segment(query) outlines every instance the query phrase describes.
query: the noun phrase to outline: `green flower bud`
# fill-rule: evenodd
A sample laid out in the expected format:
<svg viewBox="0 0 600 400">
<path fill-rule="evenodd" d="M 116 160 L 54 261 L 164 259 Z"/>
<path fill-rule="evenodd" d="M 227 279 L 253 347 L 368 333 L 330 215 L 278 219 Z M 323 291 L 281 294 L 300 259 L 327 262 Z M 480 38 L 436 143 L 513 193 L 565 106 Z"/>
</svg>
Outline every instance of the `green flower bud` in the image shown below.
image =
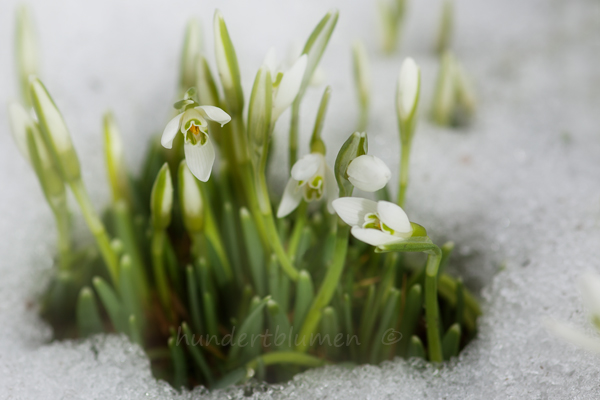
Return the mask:
<svg viewBox="0 0 600 400">
<path fill-rule="evenodd" d="M 124 162 L 124 156 L 122 139 L 112 113 L 109 112 L 104 115 L 104 136 L 105 156 L 109 180 L 114 201 L 125 200 L 130 201 L 130 193 L 127 169 Z"/>
<path fill-rule="evenodd" d="M 16 56 L 17 68 L 23 101 L 28 106 L 32 105 L 31 95 L 29 89 L 29 76 L 38 74 L 38 45 L 33 22 L 28 8 L 24 5 L 18 8 L 17 14 L 16 39 Z"/>
<path fill-rule="evenodd" d="M 183 47 L 181 55 L 179 84 L 181 93 L 191 87 L 196 86 L 197 75 L 197 58 L 199 54 L 201 45 L 201 30 L 199 21 L 196 19 L 190 19 L 187 25 Z"/>
<path fill-rule="evenodd" d="M 232 114 L 237 114 L 242 112 L 244 103 L 239 67 L 236 54 L 225 23 L 222 13 L 217 9 L 214 18 L 215 52 L 218 71 L 224 91 L 226 101 L 229 107 L 228 111 Z"/>
<path fill-rule="evenodd" d="M 34 108 L 39 121 L 40 128 L 49 151 L 53 158 L 64 180 L 70 182 L 80 179 L 80 167 L 78 158 L 72 143 L 68 129 L 60 112 L 42 82 L 37 77 L 33 76 L 30 79 L 30 92 Z"/>
<path fill-rule="evenodd" d="M 249 106 L 248 115 L 248 135 L 252 151 L 253 159 L 257 166 L 261 164 L 266 155 L 267 146 L 269 141 L 269 136 L 271 132 L 271 118 L 272 108 L 273 90 L 271 74 L 267 66 L 262 66 L 257 73 L 252 90 Z"/>
<path fill-rule="evenodd" d="M 170 171 L 166 162 L 160 170 L 154 183 L 151 194 L 151 205 L 152 223 L 154 228 L 160 230 L 164 230 L 170 225 L 173 202 L 173 186 Z"/>
<path fill-rule="evenodd" d="M 180 164 L 178 174 L 178 181 L 179 197 L 181 205 L 181 210 L 184 224 L 187 230 L 191 233 L 202 231 L 204 224 L 204 207 L 202 195 L 196 179 L 189 169 L 184 159 Z"/>
</svg>

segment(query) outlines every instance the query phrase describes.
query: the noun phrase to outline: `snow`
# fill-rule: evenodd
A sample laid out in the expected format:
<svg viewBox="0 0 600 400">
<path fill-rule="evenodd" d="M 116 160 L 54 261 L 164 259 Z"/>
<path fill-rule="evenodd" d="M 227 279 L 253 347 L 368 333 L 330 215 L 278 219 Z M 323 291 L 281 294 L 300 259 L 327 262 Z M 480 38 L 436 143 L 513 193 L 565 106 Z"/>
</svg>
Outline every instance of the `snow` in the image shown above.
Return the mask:
<svg viewBox="0 0 600 400">
<path fill-rule="evenodd" d="M 84 167 L 84 178 L 98 208 L 109 200 L 101 148 L 101 114 L 108 108 L 114 110 L 123 133 L 130 167 L 137 170 L 151 134 L 163 130 L 174 98 L 178 57 L 185 21 L 194 14 L 203 20 L 207 51 L 211 54 L 212 16 L 215 5 L 223 11 L 238 53 L 247 95 L 255 72 L 272 44 L 282 55 L 293 42 L 302 42 L 321 16 L 332 6 L 340 9 L 339 24 L 323 62 L 327 82 L 334 88 L 324 132 L 330 159 L 354 127 L 357 103 L 351 79 L 351 42 L 358 37 L 365 41 L 372 62 L 374 99 L 369 135 L 371 153 L 387 161 L 396 182 L 398 143 L 394 106 L 395 81 L 402 59 L 410 54 L 422 68 L 423 86 L 420 121 L 415 139 L 406 210 L 411 219 L 427 227 L 436 244 L 452 239 L 458 250 L 451 261 L 452 271 L 465 277 L 467 285 L 481 293 L 484 311 L 478 336 L 457 359 L 440 369 L 399 360 L 379 366 L 327 367 L 297 375 L 290 383 L 262 387 L 256 398 L 483 399 L 592 399 L 600 397 L 600 359 L 548 334 L 541 322 L 546 315 L 567 321 L 591 334 L 577 287 L 578 278 L 587 271 L 600 272 L 600 137 L 597 120 L 600 97 L 600 4 L 592 0 L 487 0 L 458 0 L 454 52 L 475 81 L 479 107 L 473 123 L 461 131 L 436 127 L 426 120 L 438 64 L 432 50 L 441 1 L 412 1 L 401 53 L 385 58 L 378 50 L 375 7 L 372 1 L 215 1 L 125 2 L 114 0 L 98 2 L 31 0 L 42 39 L 43 79 L 63 112 Z M 51 330 L 38 318 L 34 301 L 48 279 L 55 238 L 52 219 L 34 177 L 9 137 L 5 107 L 0 109 L 0 179 L 3 188 L 0 209 L 0 397 L 11 399 L 240 398 L 243 389 L 208 394 L 200 388 L 180 395 L 151 376 L 149 365 L 141 350 L 117 335 L 101 335 L 86 341 L 49 342 Z M 6 102 L 17 93 L 11 48 L 15 0 L 0 3 L 0 90 Z M 312 89 L 304 101 L 302 126 L 304 152 L 322 89 Z M 285 136 L 279 136 L 277 162 L 284 162 Z M 280 122 L 278 135 L 284 135 L 288 116 Z M 283 183 L 286 177 L 275 175 L 273 181 Z"/>
</svg>

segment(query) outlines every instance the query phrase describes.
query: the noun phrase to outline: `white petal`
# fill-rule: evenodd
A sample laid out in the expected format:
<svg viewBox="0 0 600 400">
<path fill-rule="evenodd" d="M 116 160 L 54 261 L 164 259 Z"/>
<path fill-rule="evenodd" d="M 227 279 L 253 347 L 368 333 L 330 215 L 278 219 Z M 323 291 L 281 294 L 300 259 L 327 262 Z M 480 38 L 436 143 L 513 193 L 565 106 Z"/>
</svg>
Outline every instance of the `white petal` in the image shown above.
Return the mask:
<svg viewBox="0 0 600 400">
<path fill-rule="evenodd" d="M 400 70 L 398 84 L 398 88 L 399 104 L 403 117 L 407 117 L 413 111 L 418 93 L 420 81 L 420 72 L 419 68 L 413 59 L 409 57 L 404 60 Z"/>
<path fill-rule="evenodd" d="M 203 146 L 199 142 L 195 145 L 186 142 L 184 146 L 185 157 L 188 166 L 193 175 L 201 181 L 206 182 L 210 177 L 215 158 L 215 151 L 211 140 L 209 136 L 207 136 L 207 140 Z"/>
<path fill-rule="evenodd" d="M 356 238 L 360 240 L 373 246 L 378 246 L 401 242 L 405 240 L 405 239 L 391 235 L 376 229 L 366 229 L 355 226 L 351 229 L 352 235 Z"/>
<path fill-rule="evenodd" d="M 353 197 L 343 197 L 333 201 L 332 205 L 335 211 L 341 219 L 349 225 L 354 226 L 363 226 L 365 215 L 371 213 L 377 213 L 377 203 L 374 201 L 366 199 Z"/>
<path fill-rule="evenodd" d="M 581 285 L 583 300 L 588 312 L 597 318 L 600 318 L 600 276 L 591 272 L 584 275 L 581 280 Z"/>
<path fill-rule="evenodd" d="M 303 78 L 307 63 L 307 54 L 301 56 L 289 70 L 285 72 L 279 85 L 273 108 L 273 119 L 277 119 L 280 114 L 291 105 L 299 91 Z"/>
<path fill-rule="evenodd" d="M 566 324 L 551 319 L 547 319 L 543 321 L 547 328 L 558 336 L 588 351 L 600 354 L 600 339 L 588 336 Z"/>
<path fill-rule="evenodd" d="M 275 49 L 274 47 L 271 47 L 267 53 L 263 62 L 263 66 L 264 65 L 268 68 L 272 75 L 277 71 L 278 64 L 277 66 L 277 61 Z"/>
<path fill-rule="evenodd" d="M 349 181 L 356 187 L 361 190 L 369 192 L 374 192 L 385 187 L 391 176 L 391 171 L 383 161 L 377 157 L 370 155 L 361 155 L 353 160 L 348 166 L 347 173 L 349 177 Z"/>
<path fill-rule="evenodd" d="M 326 164 L 325 188 L 326 193 L 328 210 L 332 215 L 335 211 L 333 207 L 332 202 L 339 197 L 339 190 L 335 176 L 331 168 Z"/>
<path fill-rule="evenodd" d="M 222 126 L 227 123 L 232 119 L 226 112 L 219 108 L 214 106 L 200 106 L 195 108 L 197 110 L 202 114 L 204 118 L 218 123 Z"/>
<path fill-rule="evenodd" d="M 291 170 L 291 174 L 294 179 L 298 181 L 304 181 L 308 180 L 316 174 L 322 166 L 324 159 L 323 155 L 318 153 L 311 153 L 304 156 L 297 161 L 294 165 Z"/>
<path fill-rule="evenodd" d="M 179 125 L 181 120 L 182 114 L 179 114 L 170 121 L 165 128 L 162 135 L 161 140 L 161 145 L 167 149 L 171 149 L 173 141 L 179 131 Z"/>
<path fill-rule="evenodd" d="M 409 237 L 412 233 L 412 227 L 406 214 L 402 208 L 396 204 L 386 201 L 379 201 L 377 204 L 377 212 L 382 222 L 386 225 L 394 230 L 396 234 L 400 234 L 405 237 Z"/>
<path fill-rule="evenodd" d="M 281 218 L 286 216 L 290 213 L 297 208 L 302 198 L 302 193 L 296 180 L 292 178 L 290 178 L 285 188 L 277 213 L 277 218 Z"/>
</svg>

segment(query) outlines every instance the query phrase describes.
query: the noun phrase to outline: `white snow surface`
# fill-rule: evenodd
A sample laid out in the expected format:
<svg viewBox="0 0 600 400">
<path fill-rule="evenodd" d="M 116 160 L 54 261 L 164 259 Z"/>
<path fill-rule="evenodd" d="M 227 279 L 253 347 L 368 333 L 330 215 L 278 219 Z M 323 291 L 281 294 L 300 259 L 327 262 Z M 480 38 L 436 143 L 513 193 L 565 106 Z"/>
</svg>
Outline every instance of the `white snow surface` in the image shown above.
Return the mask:
<svg viewBox="0 0 600 400">
<path fill-rule="evenodd" d="M 67 120 L 83 166 L 85 180 L 99 209 L 109 201 L 101 150 L 101 114 L 108 108 L 114 110 L 123 133 L 130 167 L 137 171 L 151 135 L 161 131 L 172 112 L 180 47 L 186 20 L 193 15 L 203 20 L 206 48 L 212 58 L 212 17 L 215 6 L 223 10 L 240 62 L 247 96 L 255 73 L 270 45 L 283 55 L 291 44 L 303 42 L 322 15 L 333 6 L 340 10 L 340 21 L 321 65 L 334 91 L 325 127 L 329 161 L 356 124 L 357 102 L 351 78 L 350 45 L 358 37 L 366 43 L 372 64 L 374 99 L 369 133 L 371 153 L 387 161 L 396 182 L 399 148 L 394 107 L 395 82 L 402 59 L 410 54 L 422 67 L 421 119 L 415 141 L 406 210 L 411 219 L 424 225 L 438 244 L 451 239 L 458 245 L 450 269 L 464 276 L 468 285 L 481 296 L 484 312 L 477 337 L 456 359 L 439 369 L 400 360 L 350 369 L 334 366 L 310 370 L 283 384 L 263 387 L 259 399 L 511 399 L 600 399 L 600 359 L 550 335 L 540 323 L 544 316 L 565 320 L 592 334 L 577 286 L 578 278 L 586 271 L 600 272 L 600 40 L 600 4 L 595 0 L 457 0 L 454 51 L 476 83 L 479 109 L 471 127 L 459 130 L 435 127 L 426 118 L 438 66 L 432 50 L 441 3 L 435 0 L 411 0 L 401 51 L 389 58 L 380 54 L 374 1 L 300 1 L 127 1 L 30 0 L 41 38 L 43 67 L 42 77 Z M 118 335 L 103 335 L 84 341 L 50 342 L 51 330 L 38 316 L 35 303 L 48 281 L 55 242 L 53 222 L 33 174 L 10 138 L 5 107 L 0 107 L 0 221 L 0 399 L 165 399 L 242 398 L 243 389 L 209 393 L 199 388 L 180 394 L 153 378 L 143 352 Z M 3 0 L 0 5 L 0 91 L 3 103 L 17 95 L 12 49 L 15 0 Z M 303 106 L 302 147 L 305 152 L 322 88 L 310 90 Z M 278 125 L 277 162 L 285 162 L 287 113 Z M 274 174 L 273 180 L 280 185 L 286 177 Z"/>
</svg>

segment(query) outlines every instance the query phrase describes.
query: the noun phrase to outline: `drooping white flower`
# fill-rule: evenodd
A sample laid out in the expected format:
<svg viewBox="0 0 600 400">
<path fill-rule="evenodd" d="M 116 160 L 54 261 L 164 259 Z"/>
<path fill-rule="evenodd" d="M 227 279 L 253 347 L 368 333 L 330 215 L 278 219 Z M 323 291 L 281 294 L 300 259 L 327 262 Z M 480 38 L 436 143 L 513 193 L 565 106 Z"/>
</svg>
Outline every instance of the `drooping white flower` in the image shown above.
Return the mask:
<svg viewBox="0 0 600 400">
<path fill-rule="evenodd" d="M 546 319 L 544 322 L 547 328 L 557 335 L 581 348 L 594 353 L 600 354 L 600 338 L 589 336 L 565 323 L 550 319 Z M 581 289 L 584 305 L 595 329 L 600 332 L 600 276 L 592 273 L 587 273 L 581 280 Z"/>
<path fill-rule="evenodd" d="M 271 48 L 266 56 L 263 64 L 268 68 L 271 73 L 273 85 L 273 99 L 272 122 L 276 121 L 279 117 L 292 103 L 295 99 L 300 89 L 307 64 L 307 55 L 300 56 L 287 71 L 281 71 L 278 65 L 274 48 Z"/>
<path fill-rule="evenodd" d="M 222 126 L 230 121 L 231 117 L 218 107 L 210 106 L 199 106 L 197 107 L 188 109 L 171 120 L 167 125 L 161 137 L 161 144 L 166 148 L 170 149 L 177 133 L 181 132 L 184 136 L 185 142 L 184 147 L 185 157 L 189 168 L 193 175 L 201 181 L 205 182 L 209 179 L 215 159 L 215 151 L 212 142 L 208 133 L 208 124 L 207 120 L 217 122 Z"/>
<path fill-rule="evenodd" d="M 328 202 L 328 210 L 333 214 L 332 201 L 338 197 L 338 189 L 335 176 L 332 170 L 327 164 L 324 156 L 320 153 L 310 153 L 297 161 L 292 168 L 291 172 L 291 176 L 284 191 L 282 199 L 277 212 L 277 217 L 280 218 L 284 217 L 293 211 L 300 203 L 302 199 L 308 202 L 322 199 L 324 195 Z"/>
<path fill-rule="evenodd" d="M 347 169 L 348 179 L 355 187 L 361 190 L 369 192 L 374 192 L 385 187 L 391 176 L 391 171 L 383 161 L 376 156 L 368 155 L 362 155 L 352 160 Z"/>
<path fill-rule="evenodd" d="M 403 209 L 399 206 L 393 203 L 385 201 L 376 202 L 371 200 L 361 198 L 349 197 L 343 197 L 333 201 L 332 205 L 339 217 L 345 222 L 352 227 L 351 232 L 353 236 L 362 241 L 374 246 L 387 245 L 404 241 L 411 237 L 413 230 L 411 223 Z"/>
</svg>

